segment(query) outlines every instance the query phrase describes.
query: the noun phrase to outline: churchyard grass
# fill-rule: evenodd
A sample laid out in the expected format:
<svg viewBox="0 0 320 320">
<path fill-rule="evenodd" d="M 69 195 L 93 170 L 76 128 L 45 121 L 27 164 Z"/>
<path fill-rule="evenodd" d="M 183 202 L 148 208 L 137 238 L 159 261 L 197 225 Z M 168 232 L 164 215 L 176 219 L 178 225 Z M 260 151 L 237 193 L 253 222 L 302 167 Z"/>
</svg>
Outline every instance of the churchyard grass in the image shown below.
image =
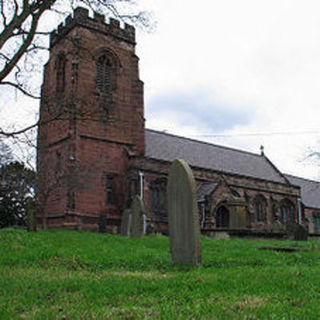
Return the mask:
<svg viewBox="0 0 320 320">
<path fill-rule="evenodd" d="M 115 235 L 75 231 L 40 231 L 36 233 L 29 233 L 23 230 L 3 229 L 0 233 L 0 319 L 320 319 L 320 244 L 316 242 L 270 241 L 261 241 L 244 239 L 230 240 L 215 240 L 205 237 L 201 238 L 203 262 L 202 267 L 191 267 L 172 264 L 169 251 L 169 238 L 164 236 L 147 236 L 143 238 L 128 238 Z M 297 251 L 291 253 L 256 249 L 259 246 L 281 246 L 309 247 L 311 251 Z"/>
</svg>

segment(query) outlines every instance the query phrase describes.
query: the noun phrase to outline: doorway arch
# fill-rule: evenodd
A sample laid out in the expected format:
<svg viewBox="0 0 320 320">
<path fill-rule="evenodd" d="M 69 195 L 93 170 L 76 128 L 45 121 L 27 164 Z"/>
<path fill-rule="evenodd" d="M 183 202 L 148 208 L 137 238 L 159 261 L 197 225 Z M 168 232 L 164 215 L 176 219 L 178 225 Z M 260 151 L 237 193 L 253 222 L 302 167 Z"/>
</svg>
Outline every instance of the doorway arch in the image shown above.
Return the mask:
<svg viewBox="0 0 320 320">
<path fill-rule="evenodd" d="M 229 228 L 230 222 L 230 214 L 228 208 L 225 206 L 221 206 L 217 209 L 216 216 L 216 227 L 219 228 Z"/>
</svg>

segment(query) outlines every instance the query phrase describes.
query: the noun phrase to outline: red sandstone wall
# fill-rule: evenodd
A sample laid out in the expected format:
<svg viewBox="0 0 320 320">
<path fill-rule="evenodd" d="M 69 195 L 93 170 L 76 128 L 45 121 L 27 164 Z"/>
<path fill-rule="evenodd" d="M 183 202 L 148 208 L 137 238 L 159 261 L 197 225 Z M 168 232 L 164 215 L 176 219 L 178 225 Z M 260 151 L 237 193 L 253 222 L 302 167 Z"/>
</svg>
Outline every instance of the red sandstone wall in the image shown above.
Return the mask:
<svg viewBox="0 0 320 320">
<path fill-rule="evenodd" d="M 79 228 L 96 229 L 99 213 L 107 213 L 108 224 L 119 225 L 125 197 L 125 174 L 127 166 L 127 151 L 144 154 L 143 83 L 139 80 L 138 59 L 135 53 L 134 29 L 127 24 L 123 30 L 114 19 L 106 26 L 102 16 L 97 15 L 93 18 L 88 18 L 85 9 L 76 10 L 74 19 L 68 18 L 65 26 L 61 25 L 51 37 L 51 52 L 49 61 L 45 67 L 40 116 L 44 124 L 39 129 L 38 139 L 39 201 L 39 220 L 43 217 L 47 217 L 46 225 L 54 227 L 64 226 Z M 96 87 L 96 60 L 103 53 L 108 53 L 112 59 L 112 103 L 106 101 Z M 57 59 L 62 53 L 66 59 L 65 75 L 66 83 L 63 96 L 57 96 Z M 106 197 L 105 178 L 108 174 L 113 176 L 115 181 L 115 204 L 109 205 L 105 202 Z M 65 181 L 51 191 L 49 195 L 44 195 L 58 175 L 66 177 Z M 63 164 L 57 172 L 57 150 L 62 154 Z"/>
</svg>

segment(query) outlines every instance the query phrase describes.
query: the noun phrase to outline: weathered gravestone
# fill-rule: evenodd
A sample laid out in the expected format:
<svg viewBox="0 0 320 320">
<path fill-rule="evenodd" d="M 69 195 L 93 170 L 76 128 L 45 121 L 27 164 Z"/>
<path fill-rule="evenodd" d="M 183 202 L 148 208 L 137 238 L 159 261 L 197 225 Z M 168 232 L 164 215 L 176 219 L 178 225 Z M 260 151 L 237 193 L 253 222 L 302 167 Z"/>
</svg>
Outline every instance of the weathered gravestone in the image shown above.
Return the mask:
<svg viewBox="0 0 320 320">
<path fill-rule="evenodd" d="M 143 202 L 139 196 L 135 195 L 132 202 L 131 207 L 131 216 L 130 233 L 130 237 L 142 237 L 144 234 L 144 207 Z"/>
<path fill-rule="evenodd" d="M 297 224 L 294 229 L 293 236 L 294 240 L 299 241 L 307 241 L 308 239 L 308 232 L 302 225 L 298 224 Z"/>
<path fill-rule="evenodd" d="M 34 203 L 32 200 L 28 199 L 27 202 L 26 210 L 27 212 L 27 230 L 30 232 L 36 232 L 37 230 L 36 219 L 36 215 L 35 210 Z"/>
<path fill-rule="evenodd" d="M 197 199 L 195 181 L 191 170 L 187 163 L 182 160 L 174 160 L 170 167 L 167 190 L 168 206 L 168 216 L 170 243 L 171 256 L 174 263 L 197 265 L 201 265 L 200 231 L 200 227 L 197 204 Z"/>
<path fill-rule="evenodd" d="M 98 232 L 100 233 L 104 233 L 106 232 L 107 220 L 106 215 L 105 213 L 101 213 L 99 216 L 98 227 Z"/>
<path fill-rule="evenodd" d="M 282 223 L 278 220 L 275 220 L 272 224 L 272 230 L 275 232 L 279 232 L 283 231 L 282 232 L 284 231 L 284 227 Z"/>
<path fill-rule="evenodd" d="M 131 217 L 131 210 L 129 209 L 125 209 L 122 215 L 121 228 L 121 235 L 125 236 L 129 236 L 130 235 Z"/>
</svg>

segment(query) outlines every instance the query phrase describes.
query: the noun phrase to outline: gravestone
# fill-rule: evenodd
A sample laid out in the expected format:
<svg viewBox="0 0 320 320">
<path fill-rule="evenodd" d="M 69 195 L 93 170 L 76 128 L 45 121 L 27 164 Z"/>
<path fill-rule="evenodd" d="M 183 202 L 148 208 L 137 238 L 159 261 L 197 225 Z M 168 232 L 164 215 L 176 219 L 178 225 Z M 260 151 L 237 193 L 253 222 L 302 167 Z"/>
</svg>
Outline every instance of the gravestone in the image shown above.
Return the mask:
<svg viewBox="0 0 320 320">
<path fill-rule="evenodd" d="M 122 215 L 121 228 L 121 235 L 126 236 L 130 236 L 131 217 L 131 213 L 130 209 L 125 209 Z"/>
<path fill-rule="evenodd" d="M 98 227 L 98 232 L 100 233 L 104 233 L 106 232 L 107 220 L 106 215 L 105 213 L 101 213 L 99 216 Z"/>
<path fill-rule="evenodd" d="M 297 224 L 294 229 L 293 236 L 294 240 L 299 241 L 307 241 L 308 239 L 308 232 L 302 225 L 298 224 Z"/>
<path fill-rule="evenodd" d="M 27 212 L 27 230 L 30 232 L 36 232 L 37 230 L 36 219 L 36 215 L 34 206 L 34 202 L 32 200 L 28 199 L 27 202 L 26 210 Z"/>
<path fill-rule="evenodd" d="M 284 227 L 282 223 L 278 220 L 275 220 L 272 224 L 272 231 L 277 232 L 281 232 L 281 231 L 283 232 L 284 231 Z"/>
<path fill-rule="evenodd" d="M 147 223 L 148 225 L 147 221 L 147 217 L 144 213 L 143 216 L 143 234 L 145 235 L 147 231 Z"/>
<path fill-rule="evenodd" d="M 167 190 L 168 206 L 168 216 L 170 243 L 170 248 L 172 260 L 175 263 L 195 265 L 201 265 L 200 227 L 197 203 L 197 199 L 195 181 L 191 170 L 187 163 L 180 159 L 178 160 L 174 160 L 170 166 Z"/>
<path fill-rule="evenodd" d="M 131 216 L 130 233 L 130 237 L 142 237 L 144 234 L 144 207 L 143 202 L 139 196 L 135 195 L 132 202 L 131 207 Z"/>
<path fill-rule="evenodd" d="M 248 224 L 247 211 L 246 212 L 247 205 L 244 199 L 239 198 L 237 197 L 231 196 L 227 201 L 228 207 L 230 211 L 229 216 L 229 228 L 232 229 L 246 229 Z"/>
</svg>

